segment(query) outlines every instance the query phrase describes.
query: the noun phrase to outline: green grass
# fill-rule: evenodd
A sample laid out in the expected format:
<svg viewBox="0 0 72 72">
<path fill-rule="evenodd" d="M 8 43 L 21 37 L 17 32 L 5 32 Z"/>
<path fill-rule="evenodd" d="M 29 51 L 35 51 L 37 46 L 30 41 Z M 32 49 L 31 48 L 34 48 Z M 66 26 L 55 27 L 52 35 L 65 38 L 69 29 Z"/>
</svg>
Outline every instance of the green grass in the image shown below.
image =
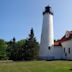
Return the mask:
<svg viewBox="0 0 72 72">
<path fill-rule="evenodd" d="M 26 62 L 0 62 L 0 72 L 72 72 L 71 68 L 72 70 L 72 61 L 28 61 Z"/>
</svg>

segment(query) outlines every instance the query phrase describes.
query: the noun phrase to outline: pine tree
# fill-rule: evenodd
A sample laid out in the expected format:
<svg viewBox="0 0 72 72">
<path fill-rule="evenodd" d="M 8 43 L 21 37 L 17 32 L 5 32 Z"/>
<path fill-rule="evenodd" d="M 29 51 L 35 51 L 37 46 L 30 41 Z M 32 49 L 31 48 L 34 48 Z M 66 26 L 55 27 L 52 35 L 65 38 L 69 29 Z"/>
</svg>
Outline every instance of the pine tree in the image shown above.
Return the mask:
<svg viewBox="0 0 72 72">
<path fill-rule="evenodd" d="M 35 38 L 34 35 L 33 27 L 30 32 L 29 37 L 26 42 L 25 47 L 25 59 L 28 60 L 32 60 L 36 58 L 38 53 L 38 49 L 39 47 L 38 43 Z"/>
<path fill-rule="evenodd" d="M 13 40 L 9 42 L 8 43 L 7 52 L 7 56 L 8 56 L 10 60 L 16 60 L 17 51 L 16 40 L 14 37 Z"/>
</svg>

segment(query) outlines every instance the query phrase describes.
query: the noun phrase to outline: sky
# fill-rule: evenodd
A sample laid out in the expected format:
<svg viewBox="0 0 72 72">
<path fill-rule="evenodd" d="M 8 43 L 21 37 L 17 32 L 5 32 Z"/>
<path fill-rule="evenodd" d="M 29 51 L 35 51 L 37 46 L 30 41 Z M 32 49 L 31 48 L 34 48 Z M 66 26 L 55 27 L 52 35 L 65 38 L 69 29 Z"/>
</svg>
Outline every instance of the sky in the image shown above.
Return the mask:
<svg viewBox="0 0 72 72">
<path fill-rule="evenodd" d="M 71 31 L 72 29 L 72 0 L 0 0 L 0 38 L 8 41 L 10 40 L 14 37 L 17 39 L 15 40 L 19 40 L 27 38 L 30 32 L 30 29 L 33 28 L 34 30 L 35 36 L 37 40 L 38 41 L 40 42 L 42 28 L 43 18 L 42 12 L 44 11 L 44 7 L 48 5 L 50 5 L 52 7 L 54 14 L 54 39 L 59 39 L 64 35 L 66 31 Z"/>
</svg>

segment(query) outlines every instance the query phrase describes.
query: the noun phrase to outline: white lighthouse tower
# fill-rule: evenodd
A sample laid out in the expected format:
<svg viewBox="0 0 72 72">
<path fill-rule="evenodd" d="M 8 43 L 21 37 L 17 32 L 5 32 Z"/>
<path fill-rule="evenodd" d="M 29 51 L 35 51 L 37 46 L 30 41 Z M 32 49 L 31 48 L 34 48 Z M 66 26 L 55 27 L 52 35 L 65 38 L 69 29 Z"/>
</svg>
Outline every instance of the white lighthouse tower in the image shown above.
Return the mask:
<svg viewBox="0 0 72 72">
<path fill-rule="evenodd" d="M 53 54 L 53 52 L 52 48 L 53 50 L 54 40 L 53 27 L 53 15 L 52 8 L 50 6 L 46 6 L 48 7 L 45 7 L 45 11 L 43 13 L 43 24 L 42 29 L 41 40 L 39 53 L 39 57 L 42 59 L 47 59 L 51 58 Z"/>
</svg>

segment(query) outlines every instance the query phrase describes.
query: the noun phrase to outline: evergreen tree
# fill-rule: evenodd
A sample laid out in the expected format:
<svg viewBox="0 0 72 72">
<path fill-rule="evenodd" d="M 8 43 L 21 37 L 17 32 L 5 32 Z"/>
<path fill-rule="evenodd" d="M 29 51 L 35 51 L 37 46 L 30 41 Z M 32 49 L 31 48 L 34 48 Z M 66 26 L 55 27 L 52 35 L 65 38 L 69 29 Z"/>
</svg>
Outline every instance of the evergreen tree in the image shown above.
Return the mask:
<svg viewBox="0 0 72 72">
<path fill-rule="evenodd" d="M 16 41 L 14 37 L 13 40 L 9 42 L 8 43 L 7 54 L 10 60 L 19 61 L 20 60 L 24 60 L 24 48 L 25 40 L 21 40 L 17 42 Z"/>
<path fill-rule="evenodd" d="M 16 42 L 16 39 L 14 37 L 13 40 L 7 43 L 8 44 L 7 51 L 7 55 L 10 60 L 17 60 L 15 61 L 20 60 L 32 60 L 37 58 L 38 54 L 39 45 L 38 42 L 37 43 L 35 36 L 34 38 L 34 34 L 33 27 L 30 31 L 30 33 L 28 39 L 24 40 L 19 40 L 21 41 Z"/>
<path fill-rule="evenodd" d="M 32 60 L 36 58 L 38 54 L 38 51 L 39 45 L 34 36 L 34 33 L 33 28 L 32 28 L 29 35 L 29 37 L 26 41 L 25 46 L 24 50 L 25 48 L 25 55 L 24 53 L 25 57 L 25 60 Z"/>
<path fill-rule="evenodd" d="M 24 52 L 24 47 L 26 40 L 23 39 L 23 40 L 18 41 L 17 44 L 17 60 L 24 60 L 24 54 L 25 50 Z"/>
<path fill-rule="evenodd" d="M 7 50 L 7 56 L 8 56 L 10 60 L 16 60 L 16 55 L 17 51 L 16 40 L 15 42 L 16 39 L 14 37 L 12 41 L 8 42 L 8 46 L 6 52 Z"/>
</svg>

